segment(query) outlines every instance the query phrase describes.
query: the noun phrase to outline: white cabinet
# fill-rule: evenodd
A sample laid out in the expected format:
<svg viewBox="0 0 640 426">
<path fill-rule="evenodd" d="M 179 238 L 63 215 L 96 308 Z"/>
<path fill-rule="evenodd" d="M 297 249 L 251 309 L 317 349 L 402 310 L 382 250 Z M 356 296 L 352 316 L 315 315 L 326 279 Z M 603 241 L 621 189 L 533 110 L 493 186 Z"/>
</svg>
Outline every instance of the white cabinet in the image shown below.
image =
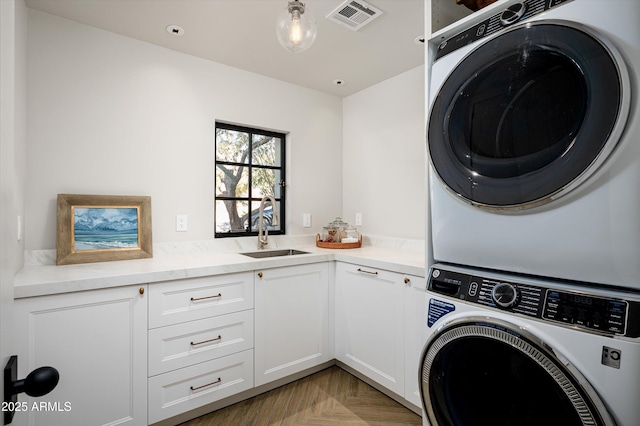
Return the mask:
<svg viewBox="0 0 640 426">
<path fill-rule="evenodd" d="M 327 262 L 269 269 L 256 272 L 255 293 L 255 385 L 258 386 L 331 360 L 333 358 L 330 351 L 329 266 Z"/>
<path fill-rule="evenodd" d="M 420 381 L 419 377 L 420 361 L 420 356 L 426 340 L 428 307 L 426 293 L 426 278 L 407 275 L 402 280 L 409 280 L 404 290 L 405 334 L 405 340 L 404 344 L 405 352 L 405 387 L 404 396 L 406 400 L 419 407 L 422 405 L 419 387 Z"/>
<path fill-rule="evenodd" d="M 20 402 L 27 400 L 30 408 L 34 404 L 47 403 L 43 411 L 30 410 L 25 413 L 16 413 L 13 425 L 50 426 L 122 425 L 135 426 L 147 425 L 147 379 L 146 369 L 147 347 L 147 285 L 114 288 L 21 299 L 14 301 L 14 329 L 17 334 L 16 340 L 19 371 L 18 377 L 23 378 L 36 367 L 51 366 L 58 370 L 60 377 L 57 387 L 49 394 L 40 398 L 31 398 L 22 393 L 19 397 Z"/>
<path fill-rule="evenodd" d="M 403 284 L 399 275 L 391 272 L 338 262 L 336 266 L 336 283 L 335 296 L 336 310 L 335 331 L 337 359 L 399 395 L 404 394 L 404 339 Z"/>
<path fill-rule="evenodd" d="M 419 406 L 418 379 L 418 359 L 422 333 L 418 329 L 420 312 L 426 304 L 423 289 L 424 278 L 405 275 L 378 269 L 338 262 L 336 266 L 335 301 L 336 305 L 335 334 L 336 359 L 378 383 L 398 395 Z"/>
<path fill-rule="evenodd" d="M 154 284 L 149 288 L 149 328 L 148 387 L 149 423 L 154 423 L 253 388 L 254 364 L 253 355 L 254 333 L 254 284 L 253 272 L 241 273 L 170 281 Z"/>
</svg>

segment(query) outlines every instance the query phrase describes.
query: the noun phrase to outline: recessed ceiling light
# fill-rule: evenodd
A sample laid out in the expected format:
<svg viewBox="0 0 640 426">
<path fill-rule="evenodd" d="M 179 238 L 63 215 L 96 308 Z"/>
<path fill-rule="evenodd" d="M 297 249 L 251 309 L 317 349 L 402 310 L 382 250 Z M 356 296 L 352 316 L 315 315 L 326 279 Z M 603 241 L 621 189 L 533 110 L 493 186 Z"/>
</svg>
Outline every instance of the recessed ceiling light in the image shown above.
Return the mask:
<svg viewBox="0 0 640 426">
<path fill-rule="evenodd" d="M 414 43 L 418 45 L 424 45 L 425 41 L 425 37 L 424 35 L 420 35 L 414 39 Z"/>
<path fill-rule="evenodd" d="M 346 84 L 347 83 L 343 80 L 341 79 L 337 79 L 333 81 L 333 84 L 337 86 L 341 86 Z"/>
<path fill-rule="evenodd" d="M 170 25 L 166 27 L 167 32 L 172 35 L 179 36 L 181 36 L 185 34 L 185 30 L 181 27 L 176 25 Z"/>
</svg>

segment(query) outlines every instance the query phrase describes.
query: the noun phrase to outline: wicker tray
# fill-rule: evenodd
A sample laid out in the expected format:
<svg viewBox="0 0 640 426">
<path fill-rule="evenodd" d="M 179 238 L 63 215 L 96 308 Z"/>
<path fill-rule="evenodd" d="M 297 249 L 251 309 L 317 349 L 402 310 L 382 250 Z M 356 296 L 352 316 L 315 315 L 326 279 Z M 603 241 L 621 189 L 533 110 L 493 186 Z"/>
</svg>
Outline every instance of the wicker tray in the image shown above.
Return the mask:
<svg viewBox="0 0 640 426">
<path fill-rule="evenodd" d="M 345 249 L 360 248 L 362 244 L 362 235 L 359 236 L 359 240 L 356 242 L 340 243 L 342 242 L 326 242 L 320 241 L 320 236 L 318 233 L 316 236 L 316 246 L 322 248 Z"/>
</svg>

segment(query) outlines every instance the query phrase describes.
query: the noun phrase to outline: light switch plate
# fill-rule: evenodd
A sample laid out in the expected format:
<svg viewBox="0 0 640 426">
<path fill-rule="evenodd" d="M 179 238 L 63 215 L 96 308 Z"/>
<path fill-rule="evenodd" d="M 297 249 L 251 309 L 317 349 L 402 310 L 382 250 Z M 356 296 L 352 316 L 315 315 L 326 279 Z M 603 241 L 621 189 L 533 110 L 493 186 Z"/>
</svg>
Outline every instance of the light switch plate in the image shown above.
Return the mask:
<svg viewBox="0 0 640 426">
<path fill-rule="evenodd" d="M 304 226 L 306 228 L 311 227 L 311 214 L 307 213 L 303 214 L 303 228 Z"/>
<path fill-rule="evenodd" d="M 183 214 L 178 214 L 176 217 L 176 231 L 179 232 L 186 232 L 188 229 L 187 219 L 187 215 Z"/>
<path fill-rule="evenodd" d="M 362 226 L 362 213 L 356 213 L 355 216 L 355 225 L 358 226 Z"/>
</svg>

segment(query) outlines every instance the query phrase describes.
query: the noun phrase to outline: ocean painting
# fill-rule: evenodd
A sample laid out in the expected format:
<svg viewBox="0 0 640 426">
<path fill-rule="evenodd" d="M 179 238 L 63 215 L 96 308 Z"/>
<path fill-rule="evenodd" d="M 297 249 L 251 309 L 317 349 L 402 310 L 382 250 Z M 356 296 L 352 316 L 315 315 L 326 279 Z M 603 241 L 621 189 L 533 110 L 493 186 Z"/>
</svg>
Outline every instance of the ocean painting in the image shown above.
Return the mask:
<svg viewBox="0 0 640 426">
<path fill-rule="evenodd" d="M 73 207 L 73 239 L 74 251 L 87 251 L 131 249 L 139 249 L 139 240 L 138 207 L 122 207 L 104 208 L 82 207 Z"/>
</svg>

